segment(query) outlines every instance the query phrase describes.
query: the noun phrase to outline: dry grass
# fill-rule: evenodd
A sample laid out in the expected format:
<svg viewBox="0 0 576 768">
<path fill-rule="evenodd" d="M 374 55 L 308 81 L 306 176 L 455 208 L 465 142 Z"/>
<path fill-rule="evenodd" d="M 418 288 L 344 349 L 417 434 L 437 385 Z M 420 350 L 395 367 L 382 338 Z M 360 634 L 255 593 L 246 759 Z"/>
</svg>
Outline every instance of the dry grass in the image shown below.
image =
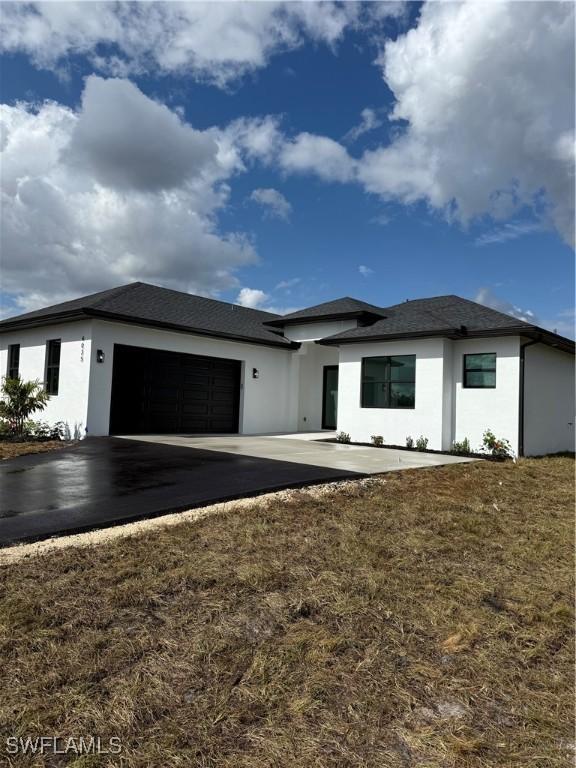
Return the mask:
<svg viewBox="0 0 576 768">
<path fill-rule="evenodd" d="M 556 767 L 573 765 L 572 526 L 574 461 L 565 457 L 501 464 L 468 464 L 390 474 L 324 491 L 297 491 L 270 502 L 87 548 L 70 548 L 3 567 L 0 618 L 0 749 L 7 735 L 122 736 L 123 762 L 111 756 L 20 758 L 13 765 L 239 768 L 409 768 L 516 766 Z"/>
<path fill-rule="evenodd" d="M 24 441 L 18 442 L 5 440 L 0 442 L 0 459 L 10 459 L 19 456 L 29 454 L 39 453 L 57 450 L 68 447 L 74 442 L 59 440 L 33 441 Z"/>
</svg>

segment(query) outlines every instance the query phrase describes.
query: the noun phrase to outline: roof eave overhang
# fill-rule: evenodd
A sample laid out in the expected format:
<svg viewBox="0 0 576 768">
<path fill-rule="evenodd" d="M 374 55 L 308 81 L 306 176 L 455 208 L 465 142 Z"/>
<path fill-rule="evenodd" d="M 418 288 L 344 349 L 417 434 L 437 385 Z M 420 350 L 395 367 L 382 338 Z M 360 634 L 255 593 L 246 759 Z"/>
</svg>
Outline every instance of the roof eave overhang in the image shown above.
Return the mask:
<svg viewBox="0 0 576 768">
<path fill-rule="evenodd" d="M 38 327 L 50 324 L 61 324 L 88 318 L 90 316 L 87 310 L 83 309 L 76 309 L 71 311 L 58 313 L 49 316 L 45 316 L 30 318 L 15 318 L 12 320 L 8 318 L 0 323 L 0 334 L 11 332 L 14 330 L 21 330 Z"/>
<path fill-rule="evenodd" d="M 552 347 L 574 354 L 576 349 L 574 341 L 537 327 L 521 326 L 502 329 L 463 332 L 459 329 L 452 329 L 438 330 L 431 332 L 417 332 L 371 336 L 341 337 L 335 336 L 317 340 L 316 343 L 327 346 L 338 346 L 346 344 L 381 342 L 427 338 L 448 338 L 452 340 L 460 340 L 480 338 L 492 338 L 502 336 L 525 336 Z"/>
<path fill-rule="evenodd" d="M 363 310 L 350 312 L 332 313 L 310 317 L 290 318 L 285 319 L 281 317 L 277 319 L 266 321 L 263 324 L 268 326 L 281 327 L 289 325 L 296 325 L 347 319 L 375 319 L 373 321 L 385 319 L 385 315 Z"/>
<path fill-rule="evenodd" d="M 90 308 L 72 311 L 74 312 L 61 313 L 49 317 L 24 319 L 20 320 L 15 319 L 11 324 L 9 320 L 3 322 L 0 326 L 0 334 L 51 324 L 61 324 L 84 319 L 98 319 L 129 324 L 144 327 L 149 327 L 214 338 L 271 347 L 289 351 L 299 349 L 301 343 L 291 341 L 286 343 L 252 337 L 239 334 L 232 334 L 205 329 L 188 327 L 173 323 L 158 321 L 147 320 Z"/>
</svg>

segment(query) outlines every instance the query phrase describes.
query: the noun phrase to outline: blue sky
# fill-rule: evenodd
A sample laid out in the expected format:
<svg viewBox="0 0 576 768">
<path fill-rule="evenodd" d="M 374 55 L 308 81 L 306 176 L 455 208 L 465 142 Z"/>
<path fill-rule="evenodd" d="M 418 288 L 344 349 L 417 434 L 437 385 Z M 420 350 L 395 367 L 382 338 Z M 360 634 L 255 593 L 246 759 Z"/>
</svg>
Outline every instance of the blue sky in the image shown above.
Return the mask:
<svg viewBox="0 0 576 768">
<path fill-rule="evenodd" d="M 133 65 L 125 44 L 96 39 L 79 53 L 69 39 L 56 60 L 38 59 L 38 50 L 53 43 L 54 28 L 34 51 L 18 38 L 2 56 L 2 102 L 13 109 L 5 122 L 20 159 L 30 145 L 30 162 L 7 161 L 12 209 L 5 207 L 3 312 L 9 314 L 138 278 L 278 311 L 295 309 L 348 294 L 382 306 L 411 298 L 451 293 L 478 300 L 571 335 L 574 304 L 574 255 L 565 223 L 574 203 L 554 184 L 559 172 L 536 146 L 515 157 L 518 145 L 527 145 L 547 98 L 551 137 L 563 148 L 574 117 L 557 102 L 566 94 L 546 94 L 537 52 L 503 51 L 505 40 L 497 41 L 503 69 L 509 54 L 511 77 L 525 77 L 524 101 L 537 93 L 533 114 L 520 103 L 503 112 L 510 93 L 489 68 L 489 41 L 483 57 L 442 60 L 440 41 L 427 70 L 410 67 L 420 52 L 407 34 L 411 28 L 425 36 L 428 10 L 413 2 L 385 19 L 346 24 L 336 40 L 298 28 L 299 42 L 269 47 L 256 65 L 236 57 L 232 76 L 206 57 L 201 72 L 194 58 L 182 67 Z M 139 126 L 151 101 L 164 105 L 196 138 L 212 136 L 219 145 L 230 140 L 238 157 L 234 170 L 220 168 L 207 179 L 198 170 L 174 184 L 147 188 L 101 180 L 96 163 L 102 159 L 102 133 L 123 107 L 124 90 L 109 104 L 112 55 L 130 63 L 114 81 L 130 84 L 143 110 L 131 129 L 135 145 L 139 140 Z M 65 113 L 87 123 L 81 136 L 89 143 L 90 170 L 79 169 L 89 150 L 76 155 L 64 147 L 47 169 L 36 136 L 58 130 Z M 157 225 L 163 239 L 175 225 L 182 240 L 151 268 L 145 245 L 138 262 L 140 224 L 130 206 L 148 204 L 147 227 Z M 292 158 L 282 153 L 304 134 L 331 140 L 353 169 L 344 179 L 313 150 Z M 250 154 L 244 138 L 229 138 L 238 120 L 268 120 L 275 125 L 275 149 Z M 126 208 L 121 224 L 101 238 L 96 213 L 111 196 Z M 456 77 L 487 87 L 476 115 L 466 96 L 445 97 Z M 516 37 L 537 31 L 538 15 L 510 9 Z M 554 49 L 560 61 L 550 67 L 551 85 L 574 41 L 563 37 Z M 420 152 L 435 163 L 421 181 L 418 166 L 408 169 L 412 157 Z M 283 209 L 259 201 L 255 190 L 273 190 L 284 198 Z M 81 198 L 90 216 L 55 215 L 53 206 L 74 207 Z M 184 206 L 201 224 L 201 236 L 173 215 Z M 29 198 L 13 190 L 34 178 L 33 215 L 23 210 Z M 362 122 L 362 110 L 370 110 L 371 128 L 351 134 Z M 447 15 L 441 21 L 452 36 L 461 21 Z M 98 92 L 85 91 L 87 76 L 97 75 Z M 496 209 L 493 203 L 511 192 L 515 202 Z M 390 48 L 387 71 L 381 53 L 396 40 L 403 50 Z M 56 117 L 41 109 L 49 100 L 60 110 Z M 204 210 L 202 184 L 206 184 L 206 197 L 219 196 Z M 482 22 L 476 16 L 477 34 L 481 51 Z M 98 118 L 108 107 L 111 113 L 100 128 Z M 174 162 L 168 135 L 166 163 Z M 12 32 L 27 19 L 14 16 Z M 399 103 L 404 114 L 395 120 L 392 112 Z M 80 147 L 80 139 L 71 133 L 71 147 Z M 37 247 L 39 270 L 31 269 Z M 543 56 L 552 41 L 542 40 Z M 103 259 L 101 270 L 91 266 Z"/>
</svg>

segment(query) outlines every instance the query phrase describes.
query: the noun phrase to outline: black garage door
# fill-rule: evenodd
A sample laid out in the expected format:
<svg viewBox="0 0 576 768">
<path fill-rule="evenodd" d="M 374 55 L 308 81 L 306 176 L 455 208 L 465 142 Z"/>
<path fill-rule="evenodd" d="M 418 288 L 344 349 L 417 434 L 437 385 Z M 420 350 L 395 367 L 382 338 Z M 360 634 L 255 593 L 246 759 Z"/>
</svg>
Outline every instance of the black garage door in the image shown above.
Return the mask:
<svg viewBox="0 0 576 768">
<path fill-rule="evenodd" d="M 110 425 L 110 434 L 183 433 L 234 433 L 238 431 L 240 384 L 240 361 L 198 356 L 115 344 L 114 351 Z"/>
</svg>

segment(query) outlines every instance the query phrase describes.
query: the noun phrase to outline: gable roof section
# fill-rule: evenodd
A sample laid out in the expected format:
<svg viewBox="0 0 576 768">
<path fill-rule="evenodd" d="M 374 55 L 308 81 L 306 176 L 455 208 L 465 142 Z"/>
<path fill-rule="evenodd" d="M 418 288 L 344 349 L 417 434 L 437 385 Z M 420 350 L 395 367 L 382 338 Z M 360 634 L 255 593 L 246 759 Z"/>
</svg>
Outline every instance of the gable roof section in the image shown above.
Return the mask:
<svg viewBox="0 0 576 768">
<path fill-rule="evenodd" d="M 0 332 L 20 328 L 31 327 L 51 322 L 58 323 L 89 317 L 112 320 L 162 328 L 290 349 L 299 346 L 266 326 L 263 322 L 279 317 L 274 314 L 139 282 L 130 284 L 77 299 L 0 321 Z"/>
<path fill-rule="evenodd" d="M 300 323 L 351 318 L 363 318 L 375 320 L 384 316 L 384 309 L 350 297 L 344 297 L 339 299 L 333 300 L 266 321 L 266 325 L 282 327 L 281 326 Z"/>
<path fill-rule="evenodd" d="M 371 325 L 348 330 L 320 340 L 316 343 L 327 345 L 337 345 L 371 341 L 440 336 L 456 339 L 505 335 L 522 335 L 574 353 L 574 342 L 568 339 L 536 326 L 472 301 L 453 295 L 408 301 L 382 309 L 384 317 Z"/>
</svg>

